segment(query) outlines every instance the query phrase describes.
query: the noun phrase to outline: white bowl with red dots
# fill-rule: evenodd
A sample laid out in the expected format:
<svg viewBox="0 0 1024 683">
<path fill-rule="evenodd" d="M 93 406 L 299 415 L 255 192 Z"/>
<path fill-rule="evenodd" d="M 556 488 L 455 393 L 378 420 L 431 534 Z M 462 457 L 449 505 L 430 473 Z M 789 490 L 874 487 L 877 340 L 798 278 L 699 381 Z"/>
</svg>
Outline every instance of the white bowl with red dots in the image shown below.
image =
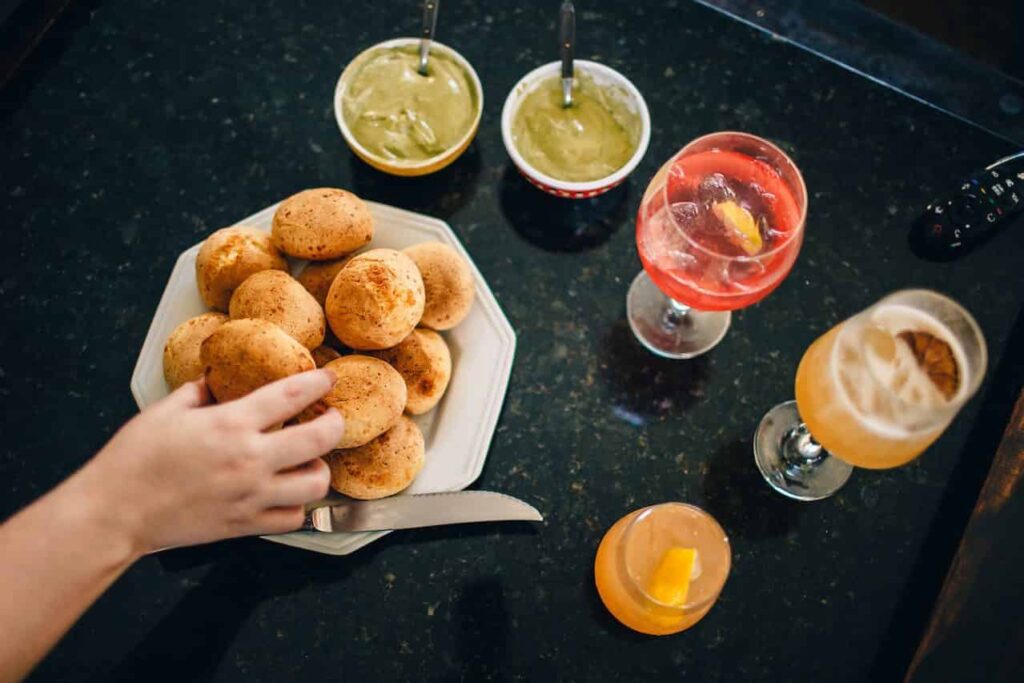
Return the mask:
<svg viewBox="0 0 1024 683">
<path fill-rule="evenodd" d="M 576 69 L 583 71 L 597 84 L 616 88 L 626 93 L 626 106 L 639 117 L 641 125 L 640 135 L 636 150 L 627 162 L 612 174 L 595 180 L 580 182 L 571 182 L 558 179 L 537 170 L 524 159 L 516 147 L 512 132 L 512 125 L 516 112 L 526 97 L 543 81 L 551 77 L 558 77 L 561 71 L 561 62 L 551 62 L 535 69 L 527 74 L 513 87 L 505 101 L 502 112 L 501 123 L 503 141 L 508 154 L 519 171 L 531 184 L 548 193 L 562 198 L 579 199 L 591 198 L 604 193 L 621 184 L 637 166 L 647 150 L 651 132 L 650 114 L 643 96 L 630 80 L 617 71 L 603 64 L 586 60 L 574 60 Z"/>
</svg>

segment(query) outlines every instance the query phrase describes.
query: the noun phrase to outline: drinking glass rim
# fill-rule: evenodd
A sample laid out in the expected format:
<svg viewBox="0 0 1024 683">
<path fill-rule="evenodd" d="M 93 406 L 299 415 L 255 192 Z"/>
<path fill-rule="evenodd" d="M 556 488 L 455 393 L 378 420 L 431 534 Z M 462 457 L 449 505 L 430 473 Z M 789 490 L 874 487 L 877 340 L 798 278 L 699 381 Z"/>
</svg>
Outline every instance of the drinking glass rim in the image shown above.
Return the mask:
<svg viewBox="0 0 1024 683">
<path fill-rule="evenodd" d="M 715 518 L 703 509 L 691 504 L 674 501 L 670 501 L 646 506 L 637 511 L 622 533 L 617 550 L 622 567 L 622 572 L 630 588 L 636 591 L 642 598 L 658 607 L 671 612 L 683 613 L 692 612 L 696 609 L 702 609 L 716 601 L 728 578 L 731 568 L 731 545 L 727 534 Z M 715 592 L 702 600 L 678 606 L 663 602 L 653 597 L 630 573 L 628 563 L 625 558 L 625 548 L 638 522 L 656 509 L 670 507 L 683 507 L 694 511 L 710 520 L 719 531 L 728 551 L 725 572 L 720 584 Z"/>
<path fill-rule="evenodd" d="M 729 255 L 709 249 L 692 238 L 685 230 L 680 227 L 669 209 L 668 214 L 673 225 L 693 247 L 714 257 L 732 262 L 756 262 L 776 254 L 785 248 L 796 238 L 802 236 L 805 228 L 808 200 L 806 185 L 800 170 L 791 157 L 775 144 L 759 136 L 739 131 L 719 131 L 700 136 L 687 143 L 662 166 L 673 164 L 692 146 L 707 139 L 722 136 L 736 136 L 756 141 L 763 144 L 779 155 L 792 167 L 795 172 L 803 199 L 798 223 L 785 240 L 768 251 L 753 255 Z M 667 179 L 661 189 L 661 194 L 666 208 L 670 207 L 667 195 Z"/>
<path fill-rule="evenodd" d="M 979 340 L 980 370 L 971 377 L 972 381 L 962 396 L 939 407 L 938 411 L 944 416 L 956 413 L 971 399 L 980 387 L 987 369 L 988 360 L 987 343 L 980 326 L 970 312 L 955 300 L 940 292 L 926 288 L 908 288 L 889 293 L 866 308 L 840 323 L 843 327 L 838 333 L 829 357 L 829 367 L 833 382 L 837 385 L 847 403 L 858 415 L 863 413 L 853 403 L 836 374 L 837 370 L 835 359 L 839 342 L 844 333 L 847 323 L 854 318 L 866 314 L 880 305 L 897 297 L 913 294 L 922 294 L 940 299 L 949 304 L 967 323 L 972 333 Z M 880 391 L 903 407 L 912 407 L 909 403 L 879 379 L 868 364 L 867 369 L 873 382 Z"/>
</svg>

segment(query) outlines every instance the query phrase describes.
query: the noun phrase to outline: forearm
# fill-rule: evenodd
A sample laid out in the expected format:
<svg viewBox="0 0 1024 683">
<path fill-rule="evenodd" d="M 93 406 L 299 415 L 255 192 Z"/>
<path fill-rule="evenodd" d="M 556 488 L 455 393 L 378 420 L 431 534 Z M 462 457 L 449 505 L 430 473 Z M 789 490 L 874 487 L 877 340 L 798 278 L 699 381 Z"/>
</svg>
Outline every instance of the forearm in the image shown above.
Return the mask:
<svg viewBox="0 0 1024 683">
<path fill-rule="evenodd" d="M 18 513 L 0 527 L 0 631 L 0 683 L 19 680 L 28 674 L 82 614 L 136 559 L 137 553 L 101 482 L 96 482 L 94 472 L 87 466 L 51 492 Z"/>
</svg>

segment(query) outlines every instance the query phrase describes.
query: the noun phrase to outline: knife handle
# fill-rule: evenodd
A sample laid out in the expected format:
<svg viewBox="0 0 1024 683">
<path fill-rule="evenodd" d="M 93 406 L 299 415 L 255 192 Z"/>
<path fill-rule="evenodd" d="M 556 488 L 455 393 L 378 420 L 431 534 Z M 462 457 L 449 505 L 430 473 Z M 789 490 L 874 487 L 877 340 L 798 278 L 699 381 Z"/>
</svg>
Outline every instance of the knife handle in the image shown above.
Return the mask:
<svg viewBox="0 0 1024 683">
<path fill-rule="evenodd" d="M 430 46 L 434 38 L 439 7 L 440 0 L 424 0 L 423 5 L 423 14 L 421 36 L 419 51 L 419 72 L 425 76 L 427 72 L 427 65 Z"/>
<path fill-rule="evenodd" d="M 559 46 L 561 58 L 561 78 L 573 78 L 573 68 L 575 37 L 575 14 L 574 5 L 571 0 L 565 0 L 562 4 L 560 10 L 559 33 Z"/>
</svg>

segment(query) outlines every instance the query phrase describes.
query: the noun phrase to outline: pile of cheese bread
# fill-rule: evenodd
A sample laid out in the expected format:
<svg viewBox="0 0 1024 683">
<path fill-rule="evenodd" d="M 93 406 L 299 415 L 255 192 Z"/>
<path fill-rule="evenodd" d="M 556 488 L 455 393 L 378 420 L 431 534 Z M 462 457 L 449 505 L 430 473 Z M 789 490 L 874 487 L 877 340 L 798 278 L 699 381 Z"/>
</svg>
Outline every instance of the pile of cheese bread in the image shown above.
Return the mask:
<svg viewBox="0 0 1024 683">
<path fill-rule="evenodd" d="M 424 438 L 418 426 L 406 416 L 425 413 L 439 404 L 452 374 L 451 352 L 439 332 L 455 327 L 469 314 L 474 298 L 473 277 L 468 263 L 450 246 L 436 242 L 419 243 L 401 251 L 372 247 L 375 223 L 364 201 L 343 189 L 319 188 L 296 193 L 280 204 L 274 216 L 271 234 L 243 224 L 218 230 L 204 241 L 195 261 L 198 292 L 211 311 L 185 321 L 170 334 L 163 352 L 164 377 L 172 389 L 203 376 L 215 401 L 228 402 L 278 379 L 317 367 L 330 368 L 337 380 L 327 395 L 294 419 L 307 422 L 332 406 L 347 420 L 343 439 L 327 457 L 334 489 L 353 498 L 370 499 L 391 495 L 408 487 L 424 465 Z M 291 277 L 289 258 L 307 262 L 295 278 Z"/>
</svg>

